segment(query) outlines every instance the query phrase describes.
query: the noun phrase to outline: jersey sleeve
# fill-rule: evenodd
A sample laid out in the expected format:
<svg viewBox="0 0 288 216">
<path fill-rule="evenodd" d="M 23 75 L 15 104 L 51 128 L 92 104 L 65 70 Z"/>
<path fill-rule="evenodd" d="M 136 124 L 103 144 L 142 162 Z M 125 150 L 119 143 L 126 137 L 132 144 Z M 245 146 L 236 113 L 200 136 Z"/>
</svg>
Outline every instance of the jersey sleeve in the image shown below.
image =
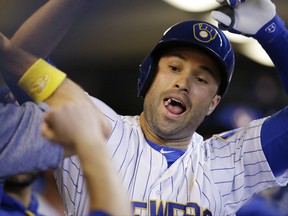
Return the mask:
<svg viewBox="0 0 288 216">
<path fill-rule="evenodd" d="M 279 180 L 281 182 L 280 178 L 285 172 L 288 168 L 287 163 L 288 165 L 288 129 L 287 125 L 288 121 L 288 107 L 284 108 L 267 119 L 264 123 L 261 132 L 261 142 L 263 149 L 264 153 L 271 168 L 274 174 Z M 283 179 L 284 183 L 287 177 L 284 174 Z"/>
<path fill-rule="evenodd" d="M 288 94 L 288 74 L 287 70 L 288 66 L 288 57 L 287 59 L 288 51 L 288 31 L 282 19 L 277 15 L 269 22 L 257 33 L 256 38 L 259 43 L 264 49 L 267 53 L 273 62 L 277 70 L 277 71 L 285 90 Z"/>
<path fill-rule="evenodd" d="M 288 139 L 287 132 L 288 112 L 286 107 L 269 118 L 264 122 L 263 127 L 261 131 L 261 141 L 265 155 L 273 172 L 277 178 L 278 182 L 286 182 L 287 176 L 285 178 L 285 171 L 288 167 L 287 168 L 288 161 L 287 159 L 288 147 L 287 143 Z M 277 71 L 279 77 L 282 83 L 287 94 L 288 94 L 288 74 L 287 70 L 288 66 L 288 31 L 283 20 L 277 15 L 271 20 L 271 21 L 267 23 L 265 27 L 258 33 L 256 38 L 261 45 L 267 53 L 273 62 Z"/>
<path fill-rule="evenodd" d="M 0 104 L 0 118 L 1 126 L 0 135 L 1 139 L 0 144 L 0 178 L 33 170 L 45 170 L 49 168 L 55 168 L 59 166 L 62 160 L 63 154 L 63 147 L 51 143 L 43 137 L 40 130 L 40 126 L 42 121 L 43 112 L 38 106 L 31 102 L 27 102 L 20 106 L 13 104 L 8 104 L 6 105 Z"/>
<path fill-rule="evenodd" d="M 120 118 L 118 114 L 110 107 L 102 101 L 94 97 L 90 96 L 89 96 L 91 100 L 97 107 L 106 117 L 113 125 L 113 122 L 120 121 Z"/>
<path fill-rule="evenodd" d="M 245 127 L 215 135 L 210 139 L 211 170 L 215 184 L 219 189 L 225 207 L 228 213 L 234 213 L 251 198 L 257 193 L 267 188 L 281 185 L 283 182 L 279 183 L 273 174 L 263 151 L 261 143 L 261 135 L 262 128 L 265 118 L 263 119 L 255 120 Z"/>
</svg>

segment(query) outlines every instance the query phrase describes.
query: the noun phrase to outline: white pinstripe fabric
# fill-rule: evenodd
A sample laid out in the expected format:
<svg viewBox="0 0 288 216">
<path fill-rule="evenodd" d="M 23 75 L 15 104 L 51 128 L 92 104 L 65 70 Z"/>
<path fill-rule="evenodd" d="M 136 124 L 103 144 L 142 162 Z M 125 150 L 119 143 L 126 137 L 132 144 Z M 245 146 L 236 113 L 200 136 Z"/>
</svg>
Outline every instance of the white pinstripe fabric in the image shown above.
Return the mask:
<svg viewBox="0 0 288 216">
<path fill-rule="evenodd" d="M 134 210 L 135 215 L 158 215 L 153 209 L 154 204 L 162 201 L 162 205 L 168 209 L 167 215 L 183 215 L 185 211 L 189 215 L 213 215 L 217 216 L 232 215 L 250 198 L 256 193 L 267 187 L 278 185 L 269 167 L 261 148 L 260 137 L 261 126 L 264 119 L 252 122 L 248 127 L 233 132 L 228 138 L 224 139 L 225 134 L 214 136 L 204 142 L 200 135 L 194 134 L 189 147 L 183 156 L 178 159 L 172 166 L 167 169 L 167 163 L 164 156 L 150 147 L 147 143 L 141 130 L 137 116 L 119 116 L 100 101 L 93 99 L 96 104 L 111 121 L 113 125 L 113 131 L 107 145 L 115 166 L 131 200 L 136 206 Z M 77 158 L 73 157 L 65 160 L 62 170 L 55 172 L 58 184 L 60 188 L 68 215 L 86 215 L 88 211 L 88 197 L 81 170 Z M 282 175 L 281 183 L 287 183 L 287 175 Z M 159 209 L 158 216 L 161 212 L 161 204 Z"/>
</svg>

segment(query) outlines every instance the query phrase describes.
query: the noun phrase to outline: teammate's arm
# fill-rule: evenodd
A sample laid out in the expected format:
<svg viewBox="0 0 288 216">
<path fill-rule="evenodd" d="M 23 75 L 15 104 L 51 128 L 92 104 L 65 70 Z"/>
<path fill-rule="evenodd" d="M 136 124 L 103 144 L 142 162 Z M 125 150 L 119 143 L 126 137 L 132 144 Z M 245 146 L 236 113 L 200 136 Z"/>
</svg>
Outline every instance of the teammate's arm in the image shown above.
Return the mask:
<svg viewBox="0 0 288 216">
<path fill-rule="evenodd" d="M 6 40 L 5 46 L 2 50 L 2 64 L 5 60 L 7 62 L 1 65 L 4 67 L 3 74 L 5 80 L 10 83 L 17 83 L 24 73 L 40 58 L 44 58 L 49 54 L 62 38 L 73 22 L 75 22 L 82 13 L 88 9 L 91 9 L 91 6 L 96 5 L 95 1 L 91 0 L 50 0 L 25 21 L 11 39 L 16 46 L 14 46 Z M 40 99 L 50 104 L 59 104 L 61 102 L 69 100 L 75 100 L 79 95 L 83 96 L 83 92 L 81 88 L 70 80 L 66 78 L 59 81 L 54 89 L 50 90 L 50 94 L 44 98 Z M 36 74 L 42 70 L 41 66 L 35 73 Z M 58 87 L 61 83 L 61 87 L 57 88 L 57 92 L 54 93 L 56 87 Z M 41 78 L 39 77 L 35 77 L 35 82 Z M 31 85 L 35 84 L 30 77 Z M 33 55 L 27 55 L 23 50 L 29 53 Z M 17 51 L 17 46 L 24 50 L 18 49 Z"/>
<path fill-rule="evenodd" d="M 33 103 L 29 102 L 19 106 L 12 104 L 6 104 L 0 103 L 0 118 L 1 126 L 0 135 L 1 139 L 0 144 L 0 179 L 20 173 L 35 170 L 45 170 L 49 168 L 58 168 L 63 159 L 63 148 L 59 146 L 55 145 L 43 138 L 39 129 L 42 122 L 42 118 L 43 112 Z"/>
<path fill-rule="evenodd" d="M 28 18 L 19 28 L 12 37 L 11 39 L 14 44 L 26 51 L 38 57 L 43 58 L 49 56 L 51 52 L 58 44 L 64 36 L 71 26 L 86 10 L 90 9 L 95 4 L 95 0 L 50 0 L 41 7 Z"/>
<path fill-rule="evenodd" d="M 35 56 L 39 58 L 47 58 L 55 47 L 56 47 L 61 40 L 74 22 L 85 12 L 89 9 L 90 10 L 94 5 L 98 5 L 92 0 L 49 0 L 41 7 L 28 18 L 19 28 L 12 37 L 11 39 L 15 45 L 30 53 Z M 17 84 L 15 80 L 4 77 L 7 84 L 20 103 L 30 100 L 32 100 Z"/>
<path fill-rule="evenodd" d="M 11 41 L 2 34 L 0 34 L 0 54 L 1 56 L 0 61 L 0 65 L 1 71 L 4 77 L 9 80 L 19 81 L 19 80 L 28 69 L 38 61 L 38 58 L 23 50 L 14 45 Z M 56 91 L 51 92 L 51 97 L 47 97 L 44 101 L 51 105 L 56 105 L 63 104 L 67 101 L 81 99 L 81 97 L 87 97 L 86 93 L 84 92 L 82 88 L 66 77 L 61 84 L 57 87 Z M 37 68 L 40 70 L 42 68 Z M 37 71 L 34 72 L 37 74 Z M 31 88 L 33 87 L 31 84 Z"/>
<path fill-rule="evenodd" d="M 74 103 L 68 103 L 60 107 L 53 108 L 45 114 L 42 130 L 43 134 L 49 139 L 57 143 L 60 143 L 67 147 L 75 148 L 75 151 L 79 157 L 87 183 L 90 199 L 90 210 L 95 213 L 100 210 L 110 214 L 108 215 L 132 215 L 126 193 L 122 186 L 111 161 L 108 153 L 104 145 L 109 135 L 110 125 L 99 121 L 97 116 L 100 115 L 99 111 L 89 99 L 73 102 Z"/>
<path fill-rule="evenodd" d="M 38 58 L 32 55 L 17 47 L 8 39 L 4 35 L 0 34 L 0 69 L 2 73 L 6 78 L 18 81 L 27 70 L 38 61 Z M 57 87 L 45 101 L 53 107 L 58 106 L 64 105 L 70 102 L 78 102 L 83 100 L 87 100 L 88 96 L 83 90 L 82 88 L 66 77 L 63 82 Z M 109 124 L 107 119 L 100 111 L 98 116 L 97 114 L 97 118 L 99 122 L 103 122 L 104 125 Z M 73 153 L 75 152 L 69 152 L 69 154 Z M 42 68 L 37 68 L 40 70 Z"/>
</svg>

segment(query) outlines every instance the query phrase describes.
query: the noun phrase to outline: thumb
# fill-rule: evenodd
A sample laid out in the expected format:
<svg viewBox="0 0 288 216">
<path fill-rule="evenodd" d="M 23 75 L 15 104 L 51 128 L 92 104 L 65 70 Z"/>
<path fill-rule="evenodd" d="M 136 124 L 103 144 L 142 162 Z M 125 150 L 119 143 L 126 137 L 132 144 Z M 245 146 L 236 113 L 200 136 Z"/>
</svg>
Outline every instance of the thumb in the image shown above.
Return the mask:
<svg viewBox="0 0 288 216">
<path fill-rule="evenodd" d="M 232 20 L 229 16 L 222 12 L 218 11 L 212 11 L 211 14 L 212 18 L 218 22 L 223 24 L 227 26 L 230 26 L 231 22 L 232 24 Z"/>
<path fill-rule="evenodd" d="M 231 30 L 233 27 L 235 23 L 235 16 L 233 8 L 229 6 L 225 6 L 221 7 L 217 10 L 211 12 L 211 14 L 212 18 L 216 20 L 219 24 L 218 25 L 221 30 Z"/>
<path fill-rule="evenodd" d="M 217 2 L 221 4 L 225 4 L 226 2 L 226 0 L 216 0 Z"/>
<path fill-rule="evenodd" d="M 240 3 L 247 1 L 245 0 L 216 0 L 217 2 L 223 5 L 227 4 L 233 7 L 237 5 L 236 4 L 239 2 Z"/>
<path fill-rule="evenodd" d="M 53 129 L 52 131 L 46 122 L 43 122 L 41 126 L 41 132 L 44 137 L 49 140 L 53 142 L 55 142 L 54 137 Z"/>
</svg>

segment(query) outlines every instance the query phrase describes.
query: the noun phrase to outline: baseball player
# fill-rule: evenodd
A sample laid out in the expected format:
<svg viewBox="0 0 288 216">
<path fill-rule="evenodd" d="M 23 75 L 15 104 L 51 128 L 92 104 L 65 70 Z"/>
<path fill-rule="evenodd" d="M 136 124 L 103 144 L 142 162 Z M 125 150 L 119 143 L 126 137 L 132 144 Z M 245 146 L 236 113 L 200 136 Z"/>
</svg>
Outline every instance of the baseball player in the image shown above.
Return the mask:
<svg viewBox="0 0 288 216">
<path fill-rule="evenodd" d="M 288 138 L 286 126 L 288 119 L 287 107 L 269 117 L 253 121 L 245 127 L 222 133 L 205 140 L 195 131 L 204 118 L 210 115 L 217 106 L 229 85 L 234 70 L 234 54 L 231 45 L 225 36 L 217 27 L 202 21 L 186 21 L 170 27 L 141 65 L 138 87 L 138 94 L 144 98 L 144 110 L 139 116 L 120 116 L 98 99 L 90 97 L 100 112 L 98 120 L 105 125 L 108 121 L 112 128 L 106 145 L 121 180 L 131 201 L 135 215 L 232 215 L 254 195 L 265 188 L 287 185 L 287 160 L 285 156 L 288 151 L 286 144 Z M 286 88 L 285 76 L 287 45 L 287 30 L 282 20 L 277 16 L 274 4 L 268 0 L 250 0 L 239 3 L 230 1 L 234 13 L 233 17 L 224 10 L 216 11 L 212 16 L 231 31 L 254 37 L 269 54 Z M 54 106 L 51 97 L 59 103 L 67 101 L 59 92 L 70 96 L 69 100 L 77 100 L 77 96 L 84 97 L 83 92 L 67 78 L 50 68 L 42 61 L 26 53 L 21 56 L 22 62 L 13 62 L 13 56 L 6 56 L 4 51 L 5 61 L 0 61 L 4 74 L 12 74 L 19 83 L 36 101 L 44 100 Z M 55 172 L 66 209 L 66 215 L 87 215 L 89 204 L 85 181 L 78 158 L 74 156 L 64 160 L 62 168 Z M 56 88 L 51 86 L 44 79 L 45 89 L 35 94 L 29 88 L 29 83 L 43 77 L 39 71 L 45 71 L 49 76 L 57 78 Z M 15 63 L 17 67 L 11 69 L 6 63 Z M 40 94 L 47 90 L 48 96 Z M 249 24 L 242 21 L 249 19 Z M 254 13 L 249 13 L 252 7 Z M 49 94 L 56 89 L 55 94 Z"/>
</svg>

